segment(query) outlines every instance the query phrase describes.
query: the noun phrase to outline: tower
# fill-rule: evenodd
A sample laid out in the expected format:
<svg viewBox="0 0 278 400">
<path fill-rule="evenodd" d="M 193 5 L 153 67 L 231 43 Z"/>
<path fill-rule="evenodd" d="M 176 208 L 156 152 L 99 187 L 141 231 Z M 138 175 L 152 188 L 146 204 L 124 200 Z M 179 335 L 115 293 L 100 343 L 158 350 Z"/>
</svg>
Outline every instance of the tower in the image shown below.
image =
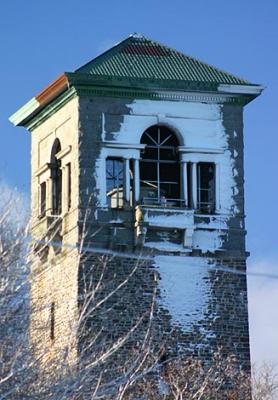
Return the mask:
<svg viewBox="0 0 278 400">
<path fill-rule="evenodd" d="M 196 355 L 208 362 L 219 345 L 227 354 L 233 353 L 248 370 L 250 363 L 247 300 L 244 207 L 243 130 L 243 107 L 259 95 L 263 88 L 143 37 L 132 35 L 72 73 L 64 73 L 11 117 L 13 124 L 27 127 L 32 135 L 32 235 L 34 242 L 31 297 L 34 311 L 30 331 L 32 339 L 46 358 L 51 358 L 65 347 L 72 336 L 72 328 L 80 313 L 80 306 L 84 301 L 84 293 L 88 286 L 95 288 L 101 278 L 103 283 L 99 299 L 111 293 L 91 320 L 86 321 L 87 328 L 94 330 L 101 327 L 103 337 L 114 340 L 128 332 L 151 306 L 154 288 L 157 288 L 154 324 L 154 342 L 165 341 L 165 351 Z M 70 348 L 73 361 L 81 348 L 79 344 Z M 130 341 L 136 343 L 142 332 L 142 328 L 133 334 Z"/>
</svg>

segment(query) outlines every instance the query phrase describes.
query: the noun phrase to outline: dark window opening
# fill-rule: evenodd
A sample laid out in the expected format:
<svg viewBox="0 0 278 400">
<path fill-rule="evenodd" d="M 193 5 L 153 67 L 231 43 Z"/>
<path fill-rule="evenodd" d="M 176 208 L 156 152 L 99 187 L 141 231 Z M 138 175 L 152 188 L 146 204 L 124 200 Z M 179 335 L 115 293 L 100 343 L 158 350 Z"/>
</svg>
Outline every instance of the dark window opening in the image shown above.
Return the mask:
<svg viewBox="0 0 278 400">
<path fill-rule="evenodd" d="M 40 217 L 44 217 L 46 213 L 46 182 L 44 182 L 40 184 Z"/>
<path fill-rule="evenodd" d="M 122 159 L 116 158 L 107 158 L 106 163 L 106 187 L 108 203 L 109 207 L 114 208 L 119 208 L 123 207 L 124 199 L 124 164 Z"/>
<path fill-rule="evenodd" d="M 68 201 L 68 210 L 70 210 L 71 206 L 71 163 L 69 163 L 68 165 L 67 163 L 68 173 L 68 186 L 67 184 L 68 191 L 67 195 Z"/>
<path fill-rule="evenodd" d="M 146 204 L 154 204 L 172 206 L 177 206 L 181 205 L 180 184 L 180 169 L 179 158 L 177 150 L 179 143 L 174 133 L 167 128 L 162 126 L 153 126 L 145 131 L 141 139 L 141 143 L 146 145 L 145 149 L 141 152 L 140 171 L 140 190 L 142 202 Z"/>
<path fill-rule="evenodd" d="M 61 150 L 60 140 L 56 139 L 53 145 L 52 149 L 51 158 L 52 180 L 52 211 L 54 215 L 58 215 L 61 214 L 62 208 L 62 177 L 61 162 L 56 156 Z"/>
<path fill-rule="evenodd" d="M 197 195 L 198 203 L 198 208 L 201 212 L 206 213 L 213 213 L 215 210 L 215 164 L 202 162 L 198 164 L 198 170 L 197 168 L 198 174 L 197 185 L 198 191 Z"/>
<path fill-rule="evenodd" d="M 51 340 L 54 340 L 55 338 L 55 303 L 53 302 L 51 303 L 50 316 L 50 336 Z"/>
</svg>

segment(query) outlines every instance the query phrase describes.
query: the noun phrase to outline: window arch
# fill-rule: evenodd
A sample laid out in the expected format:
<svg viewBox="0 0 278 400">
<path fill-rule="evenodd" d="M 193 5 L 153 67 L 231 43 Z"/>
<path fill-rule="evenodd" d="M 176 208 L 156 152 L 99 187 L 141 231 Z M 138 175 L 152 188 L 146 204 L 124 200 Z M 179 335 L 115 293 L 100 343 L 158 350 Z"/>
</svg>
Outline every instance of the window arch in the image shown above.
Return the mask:
<svg viewBox="0 0 278 400">
<path fill-rule="evenodd" d="M 57 154 L 61 151 L 61 145 L 59 139 L 55 139 L 55 140 L 52 147 L 51 156 L 51 165 L 52 187 L 52 213 L 57 215 L 61 214 L 62 204 L 62 178 L 61 161 L 57 158 Z"/>
<path fill-rule="evenodd" d="M 168 205 L 178 205 L 180 200 L 180 170 L 179 157 L 177 149 L 179 145 L 176 135 L 168 128 L 164 126 L 156 125 L 147 129 L 142 136 L 141 140 L 141 144 L 146 144 L 145 149 L 141 151 L 140 172 L 140 192 L 143 203 L 150 204 L 162 204 L 167 202 Z"/>
</svg>

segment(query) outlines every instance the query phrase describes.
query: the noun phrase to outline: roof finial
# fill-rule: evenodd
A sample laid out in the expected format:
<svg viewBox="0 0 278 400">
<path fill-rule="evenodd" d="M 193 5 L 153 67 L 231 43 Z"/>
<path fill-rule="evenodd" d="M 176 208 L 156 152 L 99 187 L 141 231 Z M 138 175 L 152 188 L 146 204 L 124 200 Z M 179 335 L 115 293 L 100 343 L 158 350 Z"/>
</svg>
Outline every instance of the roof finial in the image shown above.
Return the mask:
<svg viewBox="0 0 278 400">
<path fill-rule="evenodd" d="M 135 32 L 131 34 L 130 37 L 141 39 L 143 38 L 143 35 L 139 33 Z"/>
</svg>

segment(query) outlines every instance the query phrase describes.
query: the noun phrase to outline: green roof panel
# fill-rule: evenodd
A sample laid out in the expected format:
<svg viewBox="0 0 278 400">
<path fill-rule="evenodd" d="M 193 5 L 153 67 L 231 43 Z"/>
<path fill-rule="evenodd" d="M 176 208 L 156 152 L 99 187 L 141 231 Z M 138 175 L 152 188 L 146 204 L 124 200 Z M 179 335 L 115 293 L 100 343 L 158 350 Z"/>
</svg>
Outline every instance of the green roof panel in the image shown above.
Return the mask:
<svg viewBox="0 0 278 400">
<path fill-rule="evenodd" d="M 140 79 L 155 81 L 176 81 L 216 84 L 243 85 L 250 85 L 251 83 L 196 59 L 142 36 L 132 35 L 75 71 L 82 74 L 89 74 L 95 76 L 111 77 L 123 79 Z"/>
</svg>

